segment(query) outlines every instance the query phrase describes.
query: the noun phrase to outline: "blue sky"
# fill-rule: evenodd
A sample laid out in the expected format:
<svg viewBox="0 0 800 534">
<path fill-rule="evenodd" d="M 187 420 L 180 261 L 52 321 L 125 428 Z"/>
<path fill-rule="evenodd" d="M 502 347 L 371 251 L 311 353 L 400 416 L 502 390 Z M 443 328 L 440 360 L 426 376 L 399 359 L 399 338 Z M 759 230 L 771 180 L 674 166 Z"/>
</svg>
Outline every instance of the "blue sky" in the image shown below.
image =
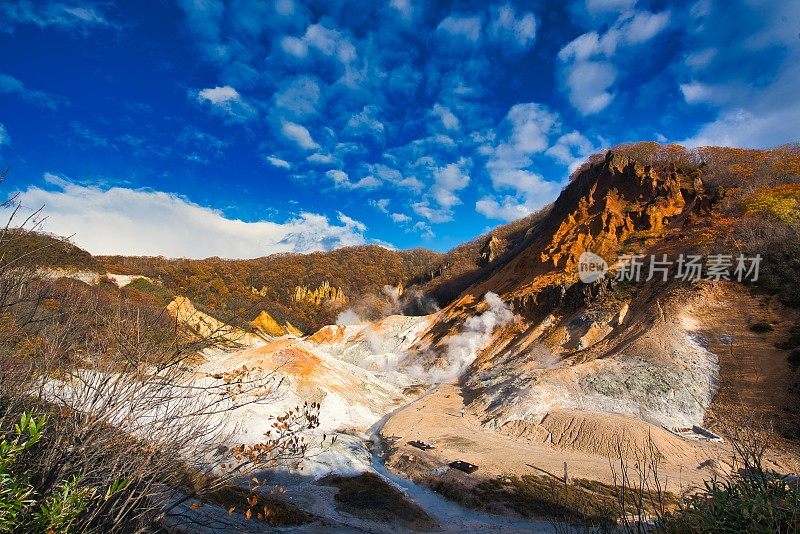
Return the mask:
<svg viewBox="0 0 800 534">
<path fill-rule="evenodd" d="M 621 142 L 642 140 L 766 147 L 800 140 L 800 2 L 744 1 L 647 2 L 632 0 L 584 0 L 572 2 L 432 2 L 393 0 L 369 2 L 280 0 L 265 2 L 209 0 L 103 2 L 47 1 L 0 2 L 0 162 L 13 165 L 5 190 L 18 192 L 26 209 L 46 205 L 44 229 L 68 236 L 92 252 L 198 257 L 254 257 L 281 251 L 305 251 L 367 243 L 446 250 L 501 223 L 535 211 L 555 198 L 572 170 L 586 155 Z"/>
</svg>

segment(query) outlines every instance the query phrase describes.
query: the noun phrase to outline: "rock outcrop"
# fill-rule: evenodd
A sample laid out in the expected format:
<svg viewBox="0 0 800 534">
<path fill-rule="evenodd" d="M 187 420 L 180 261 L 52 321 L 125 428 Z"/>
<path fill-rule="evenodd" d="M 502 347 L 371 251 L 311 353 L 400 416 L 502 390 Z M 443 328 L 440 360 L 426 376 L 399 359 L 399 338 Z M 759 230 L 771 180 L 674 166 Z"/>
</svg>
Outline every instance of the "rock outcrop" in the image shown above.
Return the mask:
<svg viewBox="0 0 800 534">
<path fill-rule="evenodd" d="M 307 302 L 319 305 L 325 302 L 329 302 L 343 304 L 347 303 L 347 299 L 342 288 L 331 286 L 328 281 L 324 281 L 319 287 L 313 290 L 309 290 L 307 286 L 296 286 L 292 299 L 297 302 Z"/>
<path fill-rule="evenodd" d="M 487 266 L 496 260 L 502 252 L 503 246 L 503 241 L 495 235 L 493 233 L 483 246 L 480 252 L 480 257 L 478 262 L 479 266 Z"/>
<path fill-rule="evenodd" d="M 278 337 L 284 335 L 286 332 L 268 312 L 262 310 L 258 316 L 249 324 L 262 333 L 272 337 Z"/>
<path fill-rule="evenodd" d="M 662 237 L 672 220 L 691 207 L 703 193 L 703 185 L 698 175 L 687 175 L 674 170 L 660 172 L 627 157 L 617 156 L 610 152 L 603 164 L 591 168 L 579 175 L 557 200 L 554 212 L 561 221 L 540 254 L 541 262 L 567 270 L 574 268 L 581 253 L 588 250 L 608 259 L 617 254 L 626 241 L 637 236 L 644 238 Z"/>
<path fill-rule="evenodd" d="M 285 321 L 284 328 L 288 334 L 298 337 L 300 337 L 304 336 L 304 333 L 299 329 L 293 325 L 288 321 Z"/>
<path fill-rule="evenodd" d="M 196 338 L 226 345 L 231 344 L 235 346 L 252 344 L 256 337 L 238 328 L 227 324 L 208 314 L 196 309 L 191 300 L 183 296 L 177 296 L 166 307 L 167 311 L 176 321 L 178 325 L 187 330 Z"/>
</svg>

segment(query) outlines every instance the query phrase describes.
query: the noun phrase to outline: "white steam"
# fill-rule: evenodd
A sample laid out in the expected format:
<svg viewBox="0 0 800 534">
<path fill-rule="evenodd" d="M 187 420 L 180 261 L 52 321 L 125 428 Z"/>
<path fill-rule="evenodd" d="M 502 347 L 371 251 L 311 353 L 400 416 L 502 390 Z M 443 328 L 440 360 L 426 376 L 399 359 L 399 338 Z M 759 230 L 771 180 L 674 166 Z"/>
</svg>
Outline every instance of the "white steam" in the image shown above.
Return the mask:
<svg viewBox="0 0 800 534">
<path fill-rule="evenodd" d="M 401 295 L 400 292 L 400 288 L 390 285 L 384 285 L 382 289 L 382 293 L 389 298 L 395 307 L 399 307 L 399 300 Z"/>
<path fill-rule="evenodd" d="M 463 373 L 475 360 L 479 353 L 483 349 L 491 342 L 492 334 L 497 327 L 503 326 L 513 321 L 514 315 L 508 305 L 496 294 L 492 292 L 487 292 L 484 298 L 488 308 L 483 314 L 471 317 L 465 321 L 461 332 L 446 340 L 447 348 L 445 359 L 447 367 L 439 368 L 432 368 L 426 372 L 417 367 L 411 371 L 420 375 L 432 383 L 452 382 L 458 379 Z"/>
<path fill-rule="evenodd" d="M 359 315 L 353 310 L 348 308 L 348 309 L 338 314 L 336 321 L 336 324 L 341 326 L 354 325 L 362 324 L 363 322 Z"/>
</svg>

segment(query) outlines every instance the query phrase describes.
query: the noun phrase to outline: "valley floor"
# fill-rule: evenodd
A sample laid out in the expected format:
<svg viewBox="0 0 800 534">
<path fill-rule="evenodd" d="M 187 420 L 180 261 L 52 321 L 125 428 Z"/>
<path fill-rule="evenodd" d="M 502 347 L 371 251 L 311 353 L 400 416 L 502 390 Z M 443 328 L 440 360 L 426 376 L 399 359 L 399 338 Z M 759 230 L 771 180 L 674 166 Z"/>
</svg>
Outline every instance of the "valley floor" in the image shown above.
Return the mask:
<svg viewBox="0 0 800 534">
<path fill-rule="evenodd" d="M 464 401 L 460 388 L 454 385 L 442 385 L 426 396 L 410 404 L 390 417 L 383 428 L 382 435 L 393 446 L 387 465 L 417 481 L 429 483 L 438 480 L 468 487 L 483 479 L 512 475 L 538 475 L 549 473 L 556 477 L 563 477 L 565 462 L 570 479 L 584 479 L 613 483 L 613 478 L 608 455 L 601 444 L 613 442 L 615 436 L 651 434 L 655 445 L 664 453 L 663 475 L 669 479 L 669 491 L 678 492 L 683 488 L 700 484 L 714 474 L 714 466 L 722 464 L 731 455 L 728 447 L 722 444 L 684 440 L 643 421 L 617 415 L 583 412 L 561 412 L 547 416 L 556 419 L 560 428 L 542 441 L 522 436 L 516 437 L 484 428 L 476 414 L 466 413 L 461 417 Z M 469 476 L 453 469 L 440 469 L 456 459 L 477 465 L 480 469 Z M 435 446 L 433 450 L 423 451 L 407 443 L 413 440 L 420 440 Z"/>
</svg>

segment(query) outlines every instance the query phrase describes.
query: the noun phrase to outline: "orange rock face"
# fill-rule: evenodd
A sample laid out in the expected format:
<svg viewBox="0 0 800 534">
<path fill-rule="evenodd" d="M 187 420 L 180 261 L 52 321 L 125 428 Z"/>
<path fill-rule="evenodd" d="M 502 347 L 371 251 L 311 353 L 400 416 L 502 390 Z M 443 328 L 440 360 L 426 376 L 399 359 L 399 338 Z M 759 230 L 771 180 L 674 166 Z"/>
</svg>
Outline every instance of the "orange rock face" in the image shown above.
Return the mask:
<svg viewBox="0 0 800 534">
<path fill-rule="evenodd" d="M 645 167 L 626 158 L 616 158 L 611 156 L 603 165 L 593 168 L 578 176 L 577 180 L 584 183 L 570 185 L 578 195 L 576 207 L 566 212 L 561 222 L 540 254 L 541 262 L 568 271 L 574 268 L 581 253 L 591 251 L 607 259 L 615 257 L 628 239 L 636 235 L 647 237 L 662 237 L 673 218 L 683 213 L 702 191 L 702 186 L 699 180 L 674 172 L 660 174 L 650 167 Z"/>
</svg>

